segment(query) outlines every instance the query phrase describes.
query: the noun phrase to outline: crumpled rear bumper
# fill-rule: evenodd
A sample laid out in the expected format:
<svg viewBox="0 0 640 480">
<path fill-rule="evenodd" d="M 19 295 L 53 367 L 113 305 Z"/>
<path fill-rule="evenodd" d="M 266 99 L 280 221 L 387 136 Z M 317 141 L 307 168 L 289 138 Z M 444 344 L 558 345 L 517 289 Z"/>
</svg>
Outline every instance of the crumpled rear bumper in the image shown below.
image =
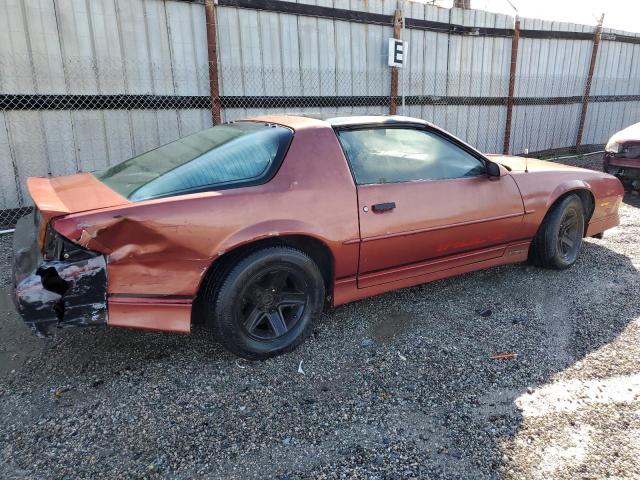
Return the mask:
<svg viewBox="0 0 640 480">
<path fill-rule="evenodd" d="M 36 215 L 33 213 L 20 220 L 16 226 L 13 239 L 13 274 L 14 286 L 13 297 L 16 308 L 27 324 L 41 332 L 46 332 L 51 325 L 66 326 L 106 324 L 107 320 L 106 294 L 107 290 L 106 261 L 104 256 L 95 252 L 88 252 L 84 258 L 71 261 L 61 260 L 44 261 L 37 240 L 39 226 Z"/>
<path fill-rule="evenodd" d="M 606 152 L 603 157 L 603 170 L 607 173 L 618 176 L 634 179 L 640 179 L 640 158 L 628 158 L 625 156 L 618 156 L 615 154 Z"/>
</svg>

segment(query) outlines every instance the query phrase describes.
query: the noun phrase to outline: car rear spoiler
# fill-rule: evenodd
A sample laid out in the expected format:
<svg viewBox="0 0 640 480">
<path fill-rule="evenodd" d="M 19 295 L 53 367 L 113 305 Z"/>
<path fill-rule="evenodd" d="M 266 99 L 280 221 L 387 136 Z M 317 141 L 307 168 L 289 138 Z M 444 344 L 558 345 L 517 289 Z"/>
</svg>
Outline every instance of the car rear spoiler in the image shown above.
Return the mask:
<svg viewBox="0 0 640 480">
<path fill-rule="evenodd" d="M 66 214 L 117 206 L 129 203 L 127 199 L 109 188 L 90 173 L 81 173 L 73 175 L 58 177 L 28 177 L 27 182 L 28 190 L 36 206 L 43 218 L 48 219 Z"/>
</svg>

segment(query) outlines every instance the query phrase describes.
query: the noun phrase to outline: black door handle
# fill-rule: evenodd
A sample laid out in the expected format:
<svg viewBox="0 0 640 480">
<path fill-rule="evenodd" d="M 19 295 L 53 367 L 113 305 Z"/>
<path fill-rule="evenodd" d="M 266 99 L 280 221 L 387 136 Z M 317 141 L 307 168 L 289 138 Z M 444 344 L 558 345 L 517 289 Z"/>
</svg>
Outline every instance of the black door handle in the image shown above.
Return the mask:
<svg viewBox="0 0 640 480">
<path fill-rule="evenodd" d="M 385 203 L 381 203 L 372 205 L 372 208 L 374 212 L 382 212 L 391 210 L 396 208 L 396 206 L 395 202 L 389 202 Z"/>
</svg>

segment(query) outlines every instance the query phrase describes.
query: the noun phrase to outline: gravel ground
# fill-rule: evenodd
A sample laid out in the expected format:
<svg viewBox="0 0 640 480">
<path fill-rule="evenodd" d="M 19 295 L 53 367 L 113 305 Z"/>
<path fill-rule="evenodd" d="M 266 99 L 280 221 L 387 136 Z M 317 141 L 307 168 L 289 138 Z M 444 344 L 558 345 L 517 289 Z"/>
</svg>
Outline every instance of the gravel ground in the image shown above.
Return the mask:
<svg viewBox="0 0 640 480">
<path fill-rule="evenodd" d="M 12 256 L 11 249 L 11 242 L 12 238 L 11 234 L 0 235 L 0 288 L 9 286 L 11 282 L 10 278 L 11 276 L 11 260 Z"/>
<path fill-rule="evenodd" d="M 532 478 L 640 478 L 640 244 L 640 197 L 628 195 L 621 209 L 623 225 L 607 233 L 603 240 L 588 239 L 578 263 L 566 272 L 546 271 L 523 265 L 500 267 L 395 292 L 337 308 L 324 314 L 312 338 L 294 353 L 264 362 L 244 362 L 223 351 L 202 329 L 189 336 L 98 328 L 61 331 L 48 340 L 32 337 L 11 310 L 5 287 L 0 300 L 0 478 Z M 0 237 L 1 286 L 8 284 L 8 235 Z M 491 359 L 499 353 L 518 353 L 514 359 Z M 598 166 L 588 156 L 573 163 Z M 490 307 L 492 314 L 484 318 L 475 311 Z"/>
</svg>

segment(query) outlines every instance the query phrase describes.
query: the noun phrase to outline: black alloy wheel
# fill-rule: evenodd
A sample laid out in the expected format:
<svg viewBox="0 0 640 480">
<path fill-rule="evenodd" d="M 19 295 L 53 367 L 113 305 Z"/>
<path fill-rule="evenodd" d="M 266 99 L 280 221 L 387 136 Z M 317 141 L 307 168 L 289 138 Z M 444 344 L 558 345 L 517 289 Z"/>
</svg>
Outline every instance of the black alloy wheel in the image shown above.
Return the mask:
<svg viewBox="0 0 640 480">
<path fill-rule="evenodd" d="M 306 285 L 304 278 L 295 270 L 280 266 L 260 272 L 253 278 L 248 281 L 243 290 L 237 312 L 248 335 L 260 340 L 274 339 L 285 335 L 302 317 L 309 300 L 309 295 L 304 292 Z"/>
<path fill-rule="evenodd" d="M 580 253 L 585 227 L 585 215 L 581 199 L 577 194 L 570 194 L 561 199 L 552 206 L 539 229 L 531 244 L 529 258 L 532 263 L 542 267 L 561 270 L 568 268 L 575 263 Z"/>
<path fill-rule="evenodd" d="M 565 210 L 559 225 L 557 241 L 558 242 L 557 247 L 558 253 L 564 262 L 570 262 L 577 257 L 576 253 L 580 246 L 582 235 L 582 231 L 578 229 L 581 228 L 583 224 L 579 221 L 578 212 L 575 208 L 570 208 Z"/>
<path fill-rule="evenodd" d="M 215 335 L 228 350 L 244 358 L 261 360 L 293 350 L 307 338 L 311 332 L 313 323 L 322 311 L 324 304 L 324 280 L 318 267 L 308 255 L 297 249 L 286 246 L 273 246 L 251 252 L 232 266 L 222 278 L 213 277 L 205 288 L 206 318 Z"/>
</svg>

